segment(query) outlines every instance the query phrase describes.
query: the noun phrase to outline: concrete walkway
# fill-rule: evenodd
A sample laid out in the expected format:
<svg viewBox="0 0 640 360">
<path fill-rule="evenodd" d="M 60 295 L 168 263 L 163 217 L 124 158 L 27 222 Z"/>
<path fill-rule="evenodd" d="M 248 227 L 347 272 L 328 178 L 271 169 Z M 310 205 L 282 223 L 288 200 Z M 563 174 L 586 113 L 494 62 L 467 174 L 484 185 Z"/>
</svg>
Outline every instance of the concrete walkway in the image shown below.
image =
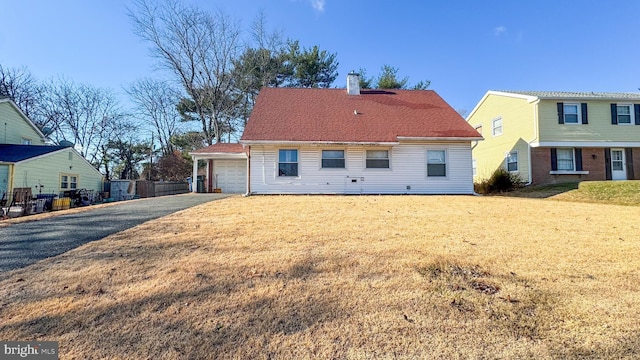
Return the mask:
<svg viewBox="0 0 640 360">
<path fill-rule="evenodd" d="M 24 267 L 43 259 L 61 254 L 89 242 L 94 241 L 154 219 L 185 209 L 211 201 L 231 196 L 233 194 L 184 194 L 120 202 L 110 206 L 89 208 L 85 211 L 66 215 L 61 215 L 39 220 L 13 224 L 6 227 L 0 227 L 0 273 L 13 269 Z"/>
</svg>

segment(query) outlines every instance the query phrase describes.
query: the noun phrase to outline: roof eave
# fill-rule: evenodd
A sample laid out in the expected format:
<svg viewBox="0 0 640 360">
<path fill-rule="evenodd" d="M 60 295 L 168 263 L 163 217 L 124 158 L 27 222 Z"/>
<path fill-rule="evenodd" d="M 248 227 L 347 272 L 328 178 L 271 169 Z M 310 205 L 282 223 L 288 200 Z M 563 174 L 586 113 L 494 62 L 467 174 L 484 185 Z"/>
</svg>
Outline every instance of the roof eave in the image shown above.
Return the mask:
<svg viewBox="0 0 640 360">
<path fill-rule="evenodd" d="M 398 145 L 398 142 L 384 142 L 368 141 L 364 142 L 352 141 L 310 141 L 272 140 L 240 140 L 240 143 L 248 145 L 314 145 L 318 144 L 335 145 L 378 145 L 389 146 Z"/>
<path fill-rule="evenodd" d="M 396 138 L 400 141 L 477 141 L 484 140 L 484 138 L 475 136 L 473 137 L 407 137 L 399 136 Z"/>
</svg>

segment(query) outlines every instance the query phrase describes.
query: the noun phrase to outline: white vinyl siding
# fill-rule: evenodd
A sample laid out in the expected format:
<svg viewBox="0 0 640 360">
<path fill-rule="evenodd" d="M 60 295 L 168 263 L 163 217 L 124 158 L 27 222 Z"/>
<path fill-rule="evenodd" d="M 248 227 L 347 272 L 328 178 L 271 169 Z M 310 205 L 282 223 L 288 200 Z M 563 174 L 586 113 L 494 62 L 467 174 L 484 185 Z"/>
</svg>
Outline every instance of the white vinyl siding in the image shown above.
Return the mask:
<svg viewBox="0 0 640 360">
<path fill-rule="evenodd" d="M 388 151 L 391 168 L 384 171 L 374 171 L 366 168 L 366 151 L 375 149 L 359 146 L 346 146 L 345 151 L 345 168 L 319 168 L 322 158 L 322 148 L 312 145 L 299 147 L 298 156 L 299 176 L 295 178 L 285 178 L 277 176 L 279 146 L 253 145 L 251 149 L 250 190 L 256 194 L 445 194 L 473 194 L 471 147 L 470 142 L 443 142 L 426 144 L 403 144 L 383 149 Z M 427 150 L 446 150 L 447 161 L 447 177 L 427 177 Z"/>
</svg>

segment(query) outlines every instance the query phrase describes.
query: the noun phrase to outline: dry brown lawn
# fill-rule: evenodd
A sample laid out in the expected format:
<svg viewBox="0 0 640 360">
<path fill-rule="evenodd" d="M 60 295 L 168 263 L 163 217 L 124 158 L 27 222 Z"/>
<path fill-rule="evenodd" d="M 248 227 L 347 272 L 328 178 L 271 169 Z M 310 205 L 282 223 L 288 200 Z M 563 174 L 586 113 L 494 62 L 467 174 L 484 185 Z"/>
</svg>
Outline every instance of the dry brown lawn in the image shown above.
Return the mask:
<svg viewBox="0 0 640 360">
<path fill-rule="evenodd" d="M 0 275 L 0 340 L 59 340 L 62 359 L 192 359 L 215 358 L 258 359 L 280 358 L 393 359 L 477 359 L 568 358 L 629 359 L 640 357 L 640 207 L 556 202 L 551 200 L 458 196 L 256 196 L 230 198 L 206 204 L 148 223 L 19 270 Z"/>
</svg>

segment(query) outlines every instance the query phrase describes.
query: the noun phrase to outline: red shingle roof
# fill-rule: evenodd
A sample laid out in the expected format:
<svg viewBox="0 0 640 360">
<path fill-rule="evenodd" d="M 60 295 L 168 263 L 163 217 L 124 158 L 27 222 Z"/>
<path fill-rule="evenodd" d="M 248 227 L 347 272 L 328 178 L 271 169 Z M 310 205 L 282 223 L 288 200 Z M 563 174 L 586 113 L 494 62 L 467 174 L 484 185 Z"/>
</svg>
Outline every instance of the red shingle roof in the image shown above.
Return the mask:
<svg viewBox="0 0 640 360">
<path fill-rule="evenodd" d="M 288 141 L 321 142 L 397 142 L 399 137 L 424 138 L 481 138 L 480 134 L 474 129 L 452 108 L 438 95 L 433 90 L 362 90 L 360 95 L 348 95 L 346 89 L 267 88 L 263 88 L 258 97 L 252 113 L 240 141 Z"/>
<path fill-rule="evenodd" d="M 242 144 L 234 143 L 216 143 L 205 148 L 199 149 L 192 152 L 193 153 L 202 153 L 206 154 L 213 153 L 243 153 L 244 151 Z"/>
</svg>

